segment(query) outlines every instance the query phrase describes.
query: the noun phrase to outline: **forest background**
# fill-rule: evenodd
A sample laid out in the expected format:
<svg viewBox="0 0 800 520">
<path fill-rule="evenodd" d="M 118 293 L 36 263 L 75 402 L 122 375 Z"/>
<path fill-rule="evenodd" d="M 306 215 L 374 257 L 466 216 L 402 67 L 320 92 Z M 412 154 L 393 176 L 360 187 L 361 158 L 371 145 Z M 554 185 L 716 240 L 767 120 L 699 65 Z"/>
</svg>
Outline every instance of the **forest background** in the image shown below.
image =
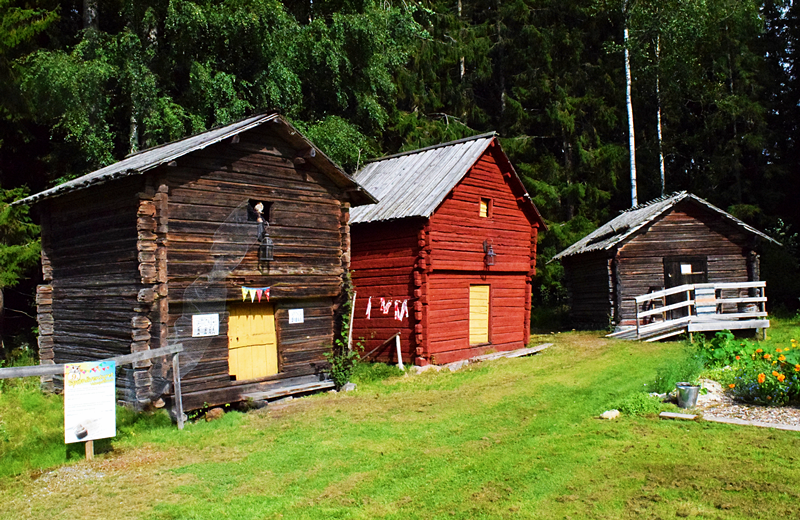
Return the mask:
<svg viewBox="0 0 800 520">
<path fill-rule="evenodd" d="M 127 154 L 237 120 L 252 113 L 277 110 L 294 122 L 310 139 L 352 174 L 367 159 L 494 130 L 551 229 L 541 239 L 533 306 L 541 315 L 562 316 L 566 297 L 560 265 L 546 262 L 557 252 L 632 204 L 624 48 L 629 49 L 639 202 L 680 190 L 690 191 L 782 241 L 783 247 L 766 247 L 761 258 L 772 310 L 796 311 L 799 303 L 798 230 L 800 223 L 800 105 L 800 8 L 791 1 L 711 0 L 209 0 L 122 0 L 30 1 L 0 0 L 0 316 L 0 333 L 7 350 L 32 342 L 34 288 L 38 280 L 38 230 L 25 209 L 7 203 L 122 159 Z"/>
</svg>

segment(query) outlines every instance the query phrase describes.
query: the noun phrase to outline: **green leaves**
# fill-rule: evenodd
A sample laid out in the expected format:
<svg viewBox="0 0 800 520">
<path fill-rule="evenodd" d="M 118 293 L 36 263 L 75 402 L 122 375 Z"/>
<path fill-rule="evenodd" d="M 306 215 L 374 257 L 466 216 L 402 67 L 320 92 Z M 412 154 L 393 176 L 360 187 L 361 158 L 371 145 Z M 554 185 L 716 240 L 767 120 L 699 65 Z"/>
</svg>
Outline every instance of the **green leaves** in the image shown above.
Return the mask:
<svg viewBox="0 0 800 520">
<path fill-rule="evenodd" d="M 21 188 L 6 190 L 0 188 L 0 267 L 0 291 L 4 288 L 14 286 L 28 269 L 36 265 L 39 259 L 40 247 L 40 241 L 38 237 L 39 227 L 32 223 L 28 215 L 28 208 L 24 206 L 11 206 L 10 203 L 27 195 L 27 190 Z"/>
</svg>

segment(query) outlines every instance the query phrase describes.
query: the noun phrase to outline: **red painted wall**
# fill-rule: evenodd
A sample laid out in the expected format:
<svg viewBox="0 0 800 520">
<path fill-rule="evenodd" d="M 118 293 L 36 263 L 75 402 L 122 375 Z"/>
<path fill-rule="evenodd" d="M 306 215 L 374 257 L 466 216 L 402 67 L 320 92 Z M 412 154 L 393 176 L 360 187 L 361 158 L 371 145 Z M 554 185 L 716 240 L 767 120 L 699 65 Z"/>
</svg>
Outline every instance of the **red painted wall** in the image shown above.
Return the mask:
<svg viewBox="0 0 800 520">
<path fill-rule="evenodd" d="M 357 297 L 354 315 L 353 342 L 361 341 L 364 347 L 364 353 L 368 353 L 397 332 L 401 331 L 401 346 L 404 362 L 411 362 L 415 346 L 414 338 L 413 281 L 412 271 L 420 248 L 418 244 L 418 230 L 423 225 L 424 219 L 404 219 L 399 221 L 356 224 L 351 227 L 351 277 L 357 292 Z M 385 316 L 380 309 L 380 298 L 402 301 L 406 299 L 409 312 L 401 321 L 395 320 L 394 304 Z M 375 353 L 370 359 L 393 362 L 397 361 L 396 348 L 393 343 Z M 366 316 L 366 309 L 371 296 L 373 301 L 369 320 Z"/>
<path fill-rule="evenodd" d="M 504 351 L 525 347 L 529 338 L 530 281 L 535 265 L 537 228 L 526 215 L 511 186 L 516 181 L 499 148 L 490 147 L 440 205 L 429 220 L 419 218 L 380 223 L 356 224 L 351 227 L 353 280 L 358 292 L 354 325 L 354 338 L 365 337 L 366 353 L 378 346 L 397 331 L 401 331 L 404 363 L 410 355 L 417 364 L 441 364 L 468 358 L 491 351 Z M 490 343 L 482 345 L 469 345 L 469 285 L 490 284 Z M 409 317 L 401 322 L 394 320 L 393 311 L 388 317 L 376 316 L 376 297 L 408 297 Z M 489 238 L 497 256 L 495 265 L 487 268 L 484 263 L 483 243 Z M 491 199 L 489 217 L 479 217 L 480 198 Z M 392 347 L 382 349 L 378 359 L 397 361 Z M 371 320 L 364 318 L 369 295 L 373 297 Z"/>
</svg>

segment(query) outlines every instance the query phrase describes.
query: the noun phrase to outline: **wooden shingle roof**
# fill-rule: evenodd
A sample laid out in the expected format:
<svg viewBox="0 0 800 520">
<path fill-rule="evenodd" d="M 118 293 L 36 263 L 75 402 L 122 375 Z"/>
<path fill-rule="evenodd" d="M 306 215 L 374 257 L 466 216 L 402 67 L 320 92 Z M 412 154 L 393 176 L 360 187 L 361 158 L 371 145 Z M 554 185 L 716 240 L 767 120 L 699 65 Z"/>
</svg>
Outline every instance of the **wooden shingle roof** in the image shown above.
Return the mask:
<svg viewBox="0 0 800 520">
<path fill-rule="evenodd" d="M 348 191 L 353 205 L 370 204 L 377 200 L 365 190 L 351 177 L 309 141 L 287 121 L 276 113 L 269 113 L 252 116 L 223 127 L 216 128 L 176 141 L 148 149 L 131 155 L 120 161 L 57 186 L 13 203 L 30 205 L 40 201 L 133 175 L 139 175 L 195 151 L 200 150 L 258 126 L 270 122 L 276 125 L 282 138 L 297 149 L 311 149 L 316 153 L 307 155 L 306 160 L 328 176 L 338 186 Z"/>
<path fill-rule="evenodd" d="M 683 190 L 668 196 L 662 197 L 624 211 L 618 216 L 584 237 L 553 257 L 551 261 L 567 257 L 595 251 L 608 250 L 634 236 L 638 231 L 669 211 L 680 202 L 685 200 L 703 207 L 720 215 L 730 223 L 740 228 L 747 233 L 755 235 L 777 244 L 779 243 L 767 235 L 750 226 L 728 213 L 700 198 Z"/>
<path fill-rule="evenodd" d="M 358 207 L 351 210 L 350 223 L 376 222 L 411 217 L 430 217 L 449 194 L 490 146 L 498 144 L 496 134 L 492 132 L 403 153 L 388 156 L 370 162 L 354 175 L 356 181 L 379 200 L 377 204 Z M 545 227 L 542 218 L 513 168 L 508 162 L 515 188 L 541 226 Z"/>
</svg>

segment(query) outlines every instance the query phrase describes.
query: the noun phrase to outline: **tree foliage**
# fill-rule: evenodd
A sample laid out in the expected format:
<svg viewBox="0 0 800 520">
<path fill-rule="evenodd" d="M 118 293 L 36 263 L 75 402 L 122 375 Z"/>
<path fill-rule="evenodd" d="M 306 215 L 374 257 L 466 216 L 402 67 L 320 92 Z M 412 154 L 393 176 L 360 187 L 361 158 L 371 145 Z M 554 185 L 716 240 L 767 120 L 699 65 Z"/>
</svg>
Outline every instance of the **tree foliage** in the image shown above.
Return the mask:
<svg viewBox="0 0 800 520">
<path fill-rule="evenodd" d="M 639 201 L 661 194 L 656 116 L 661 108 L 667 192 L 687 189 L 759 227 L 800 226 L 800 184 L 797 180 L 800 91 L 796 62 L 800 41 L 800 6 L 788 0 L 446 0 L 387 1 L 369 0 L 140 0 L 38 0 L 0 0 L 0 173 L 0 184 L 10 188 L 27 186 L 34 191 L 118 160 L 133 151 L 180 138 L 257 112 L 279 110 L 335 160 L 352 172 L 368 158 L 492 131 L 498 132 L 504 147 L 552 230 L 542 238 L 538 285 L 539 303 L 563 298 L 560 267 L 546 260 L 590 229 L 628 206 L 629 190 L 622 33 L 624 21 L 630 26 Z"/>
</svg>

